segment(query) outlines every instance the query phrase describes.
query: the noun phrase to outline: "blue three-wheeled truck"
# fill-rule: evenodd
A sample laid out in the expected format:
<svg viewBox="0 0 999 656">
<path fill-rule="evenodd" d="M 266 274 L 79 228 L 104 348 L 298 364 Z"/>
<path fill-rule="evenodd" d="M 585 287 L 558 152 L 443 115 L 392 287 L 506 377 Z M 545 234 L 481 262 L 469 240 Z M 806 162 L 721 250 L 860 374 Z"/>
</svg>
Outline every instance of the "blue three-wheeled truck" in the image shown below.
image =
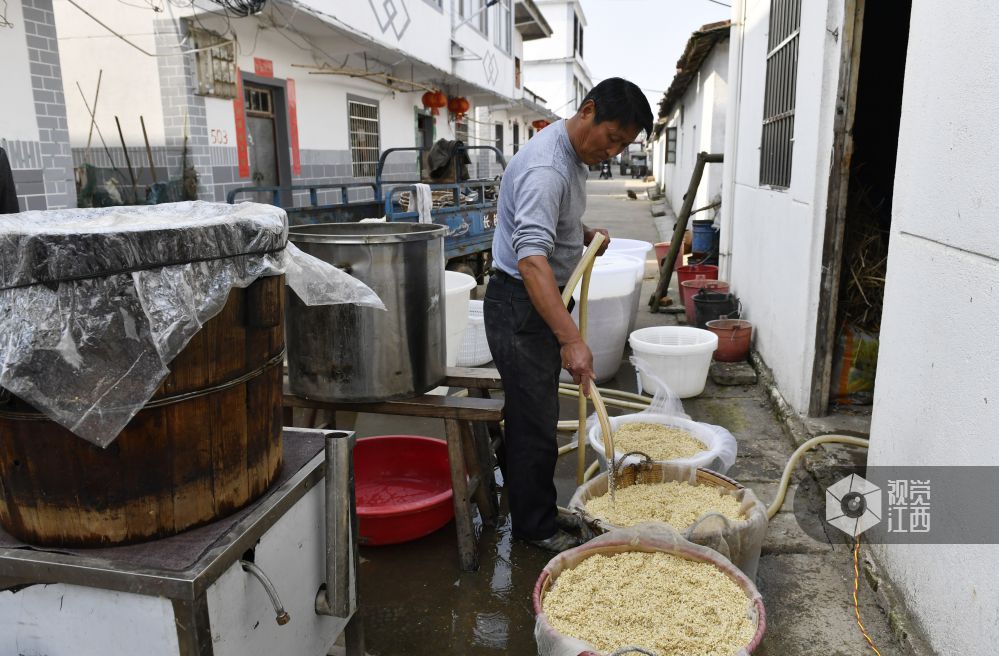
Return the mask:
<svg viewBox="0 0 999 656">
<path fill-rule="evenodd" d="M 457 145 L 446 173 L 435 178 L 430 175 L 428 160 L 431 148 L 425 147 L 391 148 L 380 154 L 374 181 L 305 184 L 273 187 L 247 186 L 228 192 L 227 202 L 234 203 L 240 200 L 259 200 L 285 208 L 291 226 L 307 224 L 356 222 L 365 219 L 417 222 L 421 219 L 415 203 L 418 183 L 429 184 L 432 200 L 431 221 L 448 227 L 445 243 L 445 254 L 448 268 L 468 273 L 481 282 L 490 265 L 490 250 L 495 223 L 499 191 L 505 160 L 501 152 L 493 146 L 471 146 Z M 417 180 L 404 173 L 389 173 L 386 164 L 390 160 L 416 161 Z M 464 180 L 462 161 L 468 161 L 473 175 Z"/>
</svg>

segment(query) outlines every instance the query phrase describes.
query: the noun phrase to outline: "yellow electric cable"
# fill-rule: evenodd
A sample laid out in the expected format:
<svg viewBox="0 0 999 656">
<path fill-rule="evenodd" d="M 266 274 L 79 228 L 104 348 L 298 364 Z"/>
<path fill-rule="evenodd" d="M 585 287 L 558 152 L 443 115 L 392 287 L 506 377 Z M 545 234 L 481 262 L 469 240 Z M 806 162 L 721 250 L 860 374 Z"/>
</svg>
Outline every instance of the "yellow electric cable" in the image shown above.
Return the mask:
<svg viewBox="0 0 999 656">
<path fill-rule="evenodd" d="M 854 574 L 853 595 L 853 600 L 855 611 L 856 621 L 863 635 L 871 649 L 877 656 L 881 656 L 880 652 L 876 647 L 872 639 L 868 633 L 862 622 L 859 609 L 858 595 L 859 575 L 859 559 L 860 537 L 858 534 L 853 551 Z"/>
</svg>

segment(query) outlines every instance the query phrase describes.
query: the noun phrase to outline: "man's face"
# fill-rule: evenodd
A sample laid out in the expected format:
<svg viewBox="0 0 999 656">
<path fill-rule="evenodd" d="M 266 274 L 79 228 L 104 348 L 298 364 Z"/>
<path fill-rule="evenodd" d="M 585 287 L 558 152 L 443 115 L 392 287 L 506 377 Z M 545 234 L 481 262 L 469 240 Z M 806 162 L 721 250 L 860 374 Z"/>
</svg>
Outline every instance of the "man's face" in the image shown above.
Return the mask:
<svg viewBox="0 0 999 656">
<path fill-rule="evenodd" d="M 583 138 L 577 149 L 577 153 L 585 164 L 592 165 L 607 159 L 611 159 L 619 154 L 631 143 L 635 141 L 641 128 L 634 126 L 622 126 L 616 121 L 604 121 L 600 123 L 595 123 L 595 109 L 592 102 L 588 102 L 578 111 L 583 125 L 582 134 Z"/>
</svg>

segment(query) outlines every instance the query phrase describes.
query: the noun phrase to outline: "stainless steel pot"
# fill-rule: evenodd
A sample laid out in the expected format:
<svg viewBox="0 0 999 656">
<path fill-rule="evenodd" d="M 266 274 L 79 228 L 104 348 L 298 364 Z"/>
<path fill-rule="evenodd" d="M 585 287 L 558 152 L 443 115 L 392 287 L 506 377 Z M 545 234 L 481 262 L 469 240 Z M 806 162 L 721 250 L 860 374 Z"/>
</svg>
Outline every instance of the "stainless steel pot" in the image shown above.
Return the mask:
<svg viewBox="0 0 999 656">
<path fill-rule="evenodd" d="M 301 250 L 338 267 L 370 286 L 383 301 L 388 311 L 350 305 L 306 307 L 293 293 L 288 295 L 286 305 L 286 338 L 288 354 L 290 391 L 298 396 L 325 401 L 366 402 L 405 398 L 426 392 L 440 384 L 445 375 L 446 342 L 443 238 L 447 228 L 437 225 L 401 223 L 353 223 L 295 226 L 288 237 Z"/>
</svg>

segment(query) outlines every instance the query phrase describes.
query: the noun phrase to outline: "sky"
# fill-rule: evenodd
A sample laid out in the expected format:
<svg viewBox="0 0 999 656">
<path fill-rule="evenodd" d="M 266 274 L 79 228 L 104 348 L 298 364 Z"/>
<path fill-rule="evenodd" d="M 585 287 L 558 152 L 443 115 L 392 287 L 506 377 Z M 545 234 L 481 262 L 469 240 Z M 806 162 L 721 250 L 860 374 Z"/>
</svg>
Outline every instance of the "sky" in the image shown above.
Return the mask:
<svg viewBox="0 0 999 656">
<path fill-rule="evenodd" d="M 658 104 L 675 74 L 675 65 L 682 53 L 690 34 L 704 24 L 729 19 L 731 9 L 710 0 L 581 0 L 587 23 L 584 35 L 584 54 L 594 84 L 605 78 L 619 76 L 630 80 L 642 87 L 649 99 L 654 115 L 658 115 Z M 717 0 L 729 5 L 729 0 Z"/>
</svg>

